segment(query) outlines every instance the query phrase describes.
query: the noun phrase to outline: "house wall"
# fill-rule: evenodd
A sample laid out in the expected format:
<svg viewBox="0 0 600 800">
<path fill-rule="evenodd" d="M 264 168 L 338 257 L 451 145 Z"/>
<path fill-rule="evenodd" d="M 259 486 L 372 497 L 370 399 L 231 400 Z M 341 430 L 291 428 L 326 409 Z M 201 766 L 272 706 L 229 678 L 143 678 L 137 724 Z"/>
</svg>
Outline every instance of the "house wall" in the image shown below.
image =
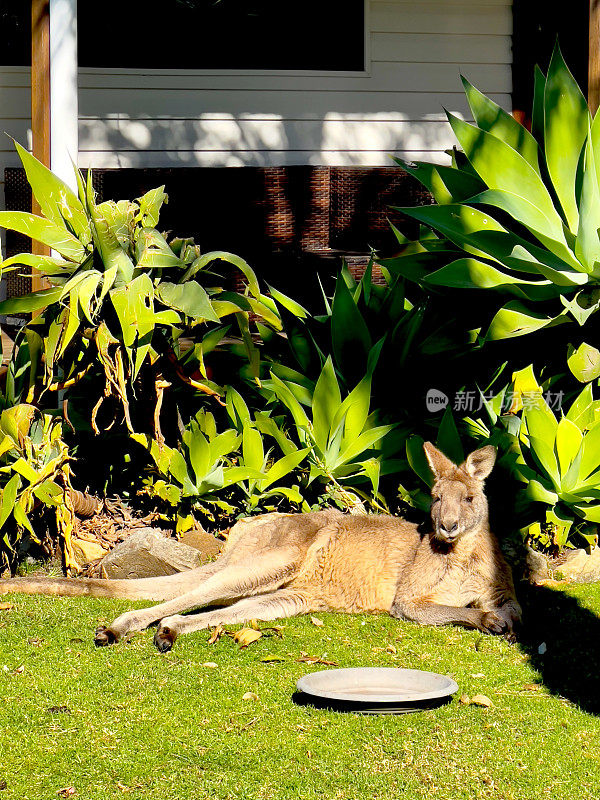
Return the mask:
<svg viewBox="0 0 600 800">
<path fill-rule="evenodd" d="M 439 160 L 454 141 L 441 108 L 468 115 L 458 73 L 462 73 L 504 107 L 510 109 L 512 0 L 368 0 L 367 69 L 365 73 L 315 73 L 233 72 L 80 69 L 80 145 L 79 162 L 82 167 L 275 166 L 298 164 L 389 166 L 389 153 L 413 159 Z M 0 128 L 26 143 L 29 120 L 29 69 L 0 66 Z M 0 182 L 5 166 L 17 164 L 9 138 L 0 136 Z M 324 46 L 343 47 L 344 42 L 327 42 Z"/>
</svg>

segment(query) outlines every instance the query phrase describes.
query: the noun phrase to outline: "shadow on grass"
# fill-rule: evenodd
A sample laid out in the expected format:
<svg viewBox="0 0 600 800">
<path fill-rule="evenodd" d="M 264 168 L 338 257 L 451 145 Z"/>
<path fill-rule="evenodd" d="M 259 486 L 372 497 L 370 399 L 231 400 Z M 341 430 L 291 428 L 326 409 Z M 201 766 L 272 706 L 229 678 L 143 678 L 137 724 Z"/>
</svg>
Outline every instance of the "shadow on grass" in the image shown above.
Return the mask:
<svg viewBox="0 0 600 800">
<path fill-rule="evenodd" d="M 523 608 L 524 624 L 519 637 L 519 647 L 530 656 L 532 666 L 538 671 L 545 686 L 555 695 L 565 698 L 590 714 L 600 715 L 600 617 L 580 604 L 578 600 L 558 590 L 523 583 L 519 588 L 518 595 Z"/>
</svg>

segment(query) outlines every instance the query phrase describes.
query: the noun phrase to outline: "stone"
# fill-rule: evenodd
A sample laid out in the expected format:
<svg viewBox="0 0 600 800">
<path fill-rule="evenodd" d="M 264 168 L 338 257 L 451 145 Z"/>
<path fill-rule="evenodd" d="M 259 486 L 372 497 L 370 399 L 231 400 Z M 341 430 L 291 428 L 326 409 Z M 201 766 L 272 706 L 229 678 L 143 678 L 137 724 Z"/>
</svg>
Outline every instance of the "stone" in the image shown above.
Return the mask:
<svg viewBox="0 0 600 800">
<path fill-rule="evenodd" d="M 199 551 L 202 557 L 204 563 L 216 557 L 221 551 L 224 542 L 217 540 L 214 535 L 210 534 L 202 528 L 196 527 L 180 535 L 179 541 L 184 544 Z"/>
<path fill-rule="evenodd" d="M 525 557 L 526 567 L 526 577 L 533 584 L 550 579 L 553 575 L 549 565 L 547 557 L 527 545 Z"/>
<path fill-rule="evenodd" d="M 74 536 L 71 540 L 71 544 L 74 558 L 79 565 L 84 565 L 102 558 L 107 554 L 107 550 L 100 542 L 83 539 Z"/>
<path fill-rule="evenodd" d="M 152 528 L 141 528 L 133 532 L 101 560 L 98 571 L 101 576 L 107 578 L 133 579 L 168 575 L 196 568 L 204 562 L 201 553 L 196 549 L 165 535 L 162 531 Z"/>
<path fill-rule="evenodd" d="M 600 581 L 600 548 L 597 547 L 589 552 L 584 549 L 580 549 L 567 552 L 565 561 L 555 568 L 555 578 L 558 572 L 564 579 L 579 583 L 586 583 Z"/>
</svg>

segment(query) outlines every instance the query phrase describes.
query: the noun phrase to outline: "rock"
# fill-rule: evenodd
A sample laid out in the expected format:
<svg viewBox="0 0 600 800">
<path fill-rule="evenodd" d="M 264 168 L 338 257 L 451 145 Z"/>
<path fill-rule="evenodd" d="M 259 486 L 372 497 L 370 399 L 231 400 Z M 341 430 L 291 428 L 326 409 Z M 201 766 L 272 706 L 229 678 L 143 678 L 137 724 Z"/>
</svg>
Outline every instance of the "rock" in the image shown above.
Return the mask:
<svg viewBox="0 0 600 800">
<path fill-rule="evenodd" d="M 90 563 L 102 558 L 107 555 L 107 550 L 100 542 L 83 539 L 74 536 L 71 540 L 73 555 L 79 565 Z"/>
<path fill-rule="evenodd" d="M 550 579 L 553 575 L 549 565 L 547 557 L 541 553 L 536 551 L 527 545 L 525 558 L 526 564 L 526 577 L 531 583 L 536 583 Z"/>
<path fill-rule="evenodd" d="M 185 532 L 181 535 L 179 541 L 184 544 L 199 551 L 202 557 L 203 563 L 212 559 L 219 554 L 224 543 L 218 540 L 211 534 L 198 527 Z"/>
<path fill-rule="evenodd" d="M 172 574 L 200 566 L 203 562 L 202 556 L 198 550 L 167 536 L 162 532 L 152 528 L 142 528 L 135 531 L 103 558 L 99 565 L 99 574 L 106 578 L 124 578 L 128 579 L 152 577 Z"/>
<path fill-rule="evenodd" d="M 600 581 L 600 548 L 595 548 L 589 553 L 583 549 L 571 551 L 566 554 L 566 559 L 563 563 L 556 567 L 555 578 L 559 572 L 566 580 L 581 583 L 586 583 Z"/>
</svg>

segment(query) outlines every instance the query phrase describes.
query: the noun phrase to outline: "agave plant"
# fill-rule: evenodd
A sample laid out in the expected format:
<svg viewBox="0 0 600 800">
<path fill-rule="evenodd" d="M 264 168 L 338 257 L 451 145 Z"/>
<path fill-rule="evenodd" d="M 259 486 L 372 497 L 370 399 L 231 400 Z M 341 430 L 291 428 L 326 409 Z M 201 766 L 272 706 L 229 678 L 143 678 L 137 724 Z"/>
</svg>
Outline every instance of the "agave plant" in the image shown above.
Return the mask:
<svg viewBox="0 0 600 800">
<path fill-rule="evenodd" d="M 190 238 L 168 241 L 156 228 L 162 204 L 168 200 L 162 186 L 135 200 L 97 203 L 89 172 L 86 182 L 77 170 L 78 195 L 17 143 L 16 147 L 43 216 L 17 211 L 0 211 L 0 225 L 26 235 L 52 248 L 56 255 L 44 256 L 23 253 L 4 260 L 1 273 L 27 265 L 37 269 L 49 287 L 0 304 L 0 314 L 41 312 L 23 329 L 9 375 L 9 391 L 13 400 L 38 401 L 41 393 L 71 388 L 96 368 L 103 374 L 104 385 L 92 414 L 93 427 L 100 404 L 111 395 L 121 405 L 129 431 L 135 429 L 130 414 L 130 403 L 141 368 L 151 367 L 155 384 L 166 378 L 217 397 L 223 393 L 219 385 L 209 380 L 203 361 L 205 339 L 223 335 L 222 318 L 234 315 L 255 376 L 259 359 L 249 331 L 249 314 L 267 318 L 276 328 L 279 320 L 263 302 L 256 277 L 244 260 L 227 252 L 202 253 Z M 243 295 L 225 290 L 211 268 L 219 262 L 228 262 L 244 274 L 248 287 Z M 181 339 L 189 340 L 185 364 Z M 190 365 L 190 340 L 195 363 Z"/>
<path fill-rule="evenodd" d="M 600 308 L 600 114 L 592 119 L 585 99 L 556 46 L 546 76 L 536 67 L 531 132 L 463 78 L 464 89 L 475 121 L 473 125 L 448 112 L 447 117 L 463 152 L 454 152 L 451 166 L 396 161 L 419 180 L 432 192 L 436 205 L 398 209 L 426 226 L 430 232 L 402 256 L 382 263 L 431 290 L 447 287 L 496 292 L 503 300 L 483 336 L 490 341 L 514 337 L 574 320 L 581 326 Z"/>
<path fill-rule="evenodd" d="M 2 411 L 0 418 L 0 485 L 2 490 L 0 504 L 0 572 L 9 568 L 15 556 L 17 548 L 25 532 L 37 544 L 49 544 L 35 531 L 32 514 L 44 508 L 52 509 L 61 539 L 67 571 L 77 566 L 71 546 L 71 535 L 74 519 L 70 500 L 70 474 L 68 449 L 61 436 L 62 431 L 60 420 L 40 412 L 32 405 L 20 404 Z"/>
<path fill-rule="evenodd" d="M 250 477 L 261 478 L 260 474 L 244 466 L 237 465 L 237 452 L 242 439 L 235 429 L 228 429 L 218 433 L 213 413 L 201 410 L 190 421 L 183 432 L 180 448 L 173 448 L 145 434 L 132 434 L 132 439 L 146 448 L 154 462 L 157 477 L 151 475 L 146 482 L 146 490 L 152 497 L 158 497 L 170 505 L 177 508 L 177 531 L 181 532 L 194 525 L 191 511 L 195 509 L 210 517 L 219 509 L 231 515 L 235 509 L 226 502 L 223 491 Z"/>
<path fill-rule="evenodd" d="M 270 381 L 264 381 L 264 388 L 275 396 L 289 411 L 294 421 L 296 435 L 301 446 L 308 449 L 309 483 L 319 480 L 328 485 L 335 500 L 347 508 L 363 503 L 359 498 L 366 499 L 374 505 L 385 503 L 379 493 L 381 462 L 377 449 L 386 435 L 393 429 L 394 425 L 376 425 L 376 412 L 369 414 L 371 399 L 371 375 L 366 376 L 343 398 L 330 355 L 325 363 L 311 395 L 305 387 L 290 380 L 283 380 L 273 372 Z M 370 496 L 360 489 L 360 482 L 370 484 Z"/>
</svg>

